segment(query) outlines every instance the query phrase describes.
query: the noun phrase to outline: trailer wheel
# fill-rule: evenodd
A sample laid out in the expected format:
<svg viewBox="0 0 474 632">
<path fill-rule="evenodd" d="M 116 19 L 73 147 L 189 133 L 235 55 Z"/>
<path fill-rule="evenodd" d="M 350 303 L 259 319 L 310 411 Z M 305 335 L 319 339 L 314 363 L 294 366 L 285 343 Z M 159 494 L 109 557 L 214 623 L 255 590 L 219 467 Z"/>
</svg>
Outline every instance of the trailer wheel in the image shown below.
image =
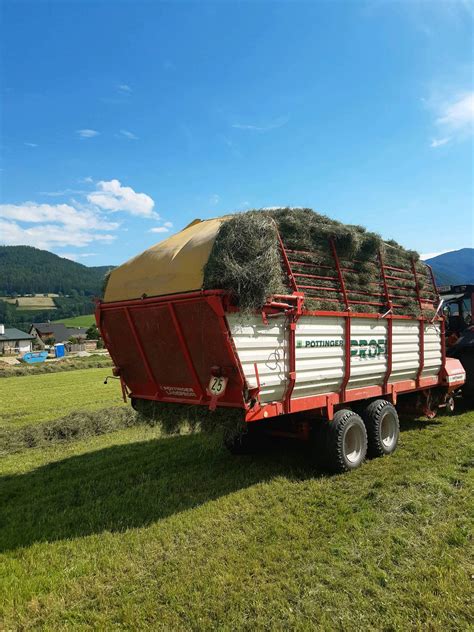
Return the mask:
<svg viewBox="0 0 474 632">
<path fill-rule="evenodd" d="M 326 422 L 323 427 L 325 441 L 321 451 L 325 467 L 331 471 L 340 473 L 355 469 L 361 465 L 365 458 L 367 450 L 367 434 L 365 426 L 360 416 L 356 413 L 350 410 L 344 409 L 336 412 L 332 421 Z"/>
<path fill-rule="evenodd" d="M 400 428 L 398 415 L 394 406 L 388 401 L 380 399 L 372 402 L 366 407 L 362 413 L 362 417 L 366 426 L 368 439 L 368 456 L 372 458 L 392 454 L 395 450 L 398 443 Z"/>
<path fill-rule="evenodd" d="M 453 396 L 449 396 L 446 400 L 446 404 L 444 410 L 446 415 L 453 415 L 455 412 L 455 401 Z"/>
<path fill-rule="evenodd" d="M 260 445 L 260 434 L 253 429 L 247 428 L 245 430 L 238 433 L 227 436 L 224 436 L 224 445 L 231 454 L 236 455 L 240 455 L 251 454 L 257 451 Z"/>
</svg>

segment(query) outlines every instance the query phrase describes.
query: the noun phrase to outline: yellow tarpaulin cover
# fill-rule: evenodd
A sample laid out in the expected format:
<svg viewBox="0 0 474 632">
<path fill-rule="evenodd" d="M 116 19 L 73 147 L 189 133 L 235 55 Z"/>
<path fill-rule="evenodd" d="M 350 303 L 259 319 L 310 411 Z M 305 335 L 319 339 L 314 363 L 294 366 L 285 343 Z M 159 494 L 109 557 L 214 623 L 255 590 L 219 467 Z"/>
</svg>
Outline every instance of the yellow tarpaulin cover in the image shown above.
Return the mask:
<svg viewBox="0 0 474 632">
<path fill-rule="evenodd" d="M 104 302 L 110 302 L 140 298 L 145 294 L 150 297 L 202 289 L 203 281 L 203 268 L 207 261 L 218 231 L 225 218 L 222 217 L 203 221 L 197 219 L 180 232 L 157 244 L 112 271 L 105 291 Z"/>
</svg>

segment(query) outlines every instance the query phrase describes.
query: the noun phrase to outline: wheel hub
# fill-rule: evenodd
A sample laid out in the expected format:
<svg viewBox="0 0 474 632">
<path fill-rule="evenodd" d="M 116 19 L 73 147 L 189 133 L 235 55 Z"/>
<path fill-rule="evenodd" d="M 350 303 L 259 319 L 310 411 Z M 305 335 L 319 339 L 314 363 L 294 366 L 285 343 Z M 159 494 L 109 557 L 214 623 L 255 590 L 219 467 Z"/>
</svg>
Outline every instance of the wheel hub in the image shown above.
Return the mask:
<svg viewBox="0 0 474 632">
<path fill-rule="evenodd" d="M 381 422 L 380 430 L 381 440 L 384 448 L 388 450 L 392 448 L 396 440 L 397 432 L 397 426 L 395 418 L 392 414 L 386 414 L 383 418 Z"/>
<path fill-rule="evenodd" d="M 357 425 L 355 424 L 350 426 L 346 432 L 344 439 L 344 449 L 345 459 L 352 464 L 357 463 L 361 458 L 364 442 L 364 437 L 362 429 Z"/>
</svg>

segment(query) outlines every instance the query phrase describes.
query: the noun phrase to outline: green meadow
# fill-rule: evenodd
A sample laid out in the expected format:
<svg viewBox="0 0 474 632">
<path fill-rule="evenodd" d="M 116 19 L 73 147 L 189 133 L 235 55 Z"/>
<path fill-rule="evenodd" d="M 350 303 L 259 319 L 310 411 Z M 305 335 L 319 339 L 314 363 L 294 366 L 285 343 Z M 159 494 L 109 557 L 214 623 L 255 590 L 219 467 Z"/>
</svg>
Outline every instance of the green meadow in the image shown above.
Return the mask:
<svg viewBox="0 0 474 632">
<path fill-rule="evenodd" d="M 64 324 L 68 327 L 89 327 L 95 323 L 95 318 L 93 314 L 88 314 L 90 315 L 86 315 L 64 318 L 53 322 L 60 322 Z"/>
<path fill-rule="evenodd" d="M 403 422 L 399 448 L 393 457 L 369 461 L 357 471 L 332 477 L 319 472 L 303 446 L 287 441 L 272 441 L 259 455 L 234 457 L 225 451 L 218 436 L 188 435 L 163 437 L 159 429 L 142 423 L 102 435 L 56 443 L 11 454 L 0 460 L 0 630 L 77 629 L 241 630 L 469 630 L 473 619 L 474 412 L 452 416 Z M 0 380 L 10 414 L 1 424 L 14 427 L 26 423 L 47 424 L 68 410 L 88 410 L 99 417 L 112 406 L 121 406 L 118 382 L 102 385 L 103 368 Z M 5 396 L 14 398 L 18 410 L 7 402 Z"/>
<path fill-rule="evenodd" d="M 0 428 L 12 428 L 34 423 L 38 423 L 62 417 L 73 411 L 80 410 L 95 410 L 108 406 L 112 407 L 124 405 L 118 380 L 110 380 L 108 384 L 104 384 L 104 378 L 112 373 L 110 367 L 83 369 L 53 373 L 7 377 L 0 379 Z"/>
</svg>

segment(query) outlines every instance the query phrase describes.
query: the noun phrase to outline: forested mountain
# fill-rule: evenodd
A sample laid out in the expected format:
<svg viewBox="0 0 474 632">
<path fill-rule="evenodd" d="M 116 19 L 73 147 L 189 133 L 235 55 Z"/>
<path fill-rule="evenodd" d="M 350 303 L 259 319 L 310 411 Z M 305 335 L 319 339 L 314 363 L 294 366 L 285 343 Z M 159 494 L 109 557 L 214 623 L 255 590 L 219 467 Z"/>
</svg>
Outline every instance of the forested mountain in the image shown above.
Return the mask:
<svg viewBox="0 0 474 632">
<path fill-rule="evenodd" d="M 426 261 L 433 269 L 438 284 L 442 285 L 459 284 L 474 283 L 474 248 L 464 248 L 459 250 L 445 253 L 432 258 Z"/>
<path fill-rule="evenodd" d="M 27 246 L 0 246 L 0 296 L 15 294 L 53 293 L 66 294 L 76 293 L 88 296 L 100 296 L 102 292 L 102 285 L 105 274 L 114 266 L 88 267 L 76 262 L 58 256 L 47 251 Z"/>
</svg>

